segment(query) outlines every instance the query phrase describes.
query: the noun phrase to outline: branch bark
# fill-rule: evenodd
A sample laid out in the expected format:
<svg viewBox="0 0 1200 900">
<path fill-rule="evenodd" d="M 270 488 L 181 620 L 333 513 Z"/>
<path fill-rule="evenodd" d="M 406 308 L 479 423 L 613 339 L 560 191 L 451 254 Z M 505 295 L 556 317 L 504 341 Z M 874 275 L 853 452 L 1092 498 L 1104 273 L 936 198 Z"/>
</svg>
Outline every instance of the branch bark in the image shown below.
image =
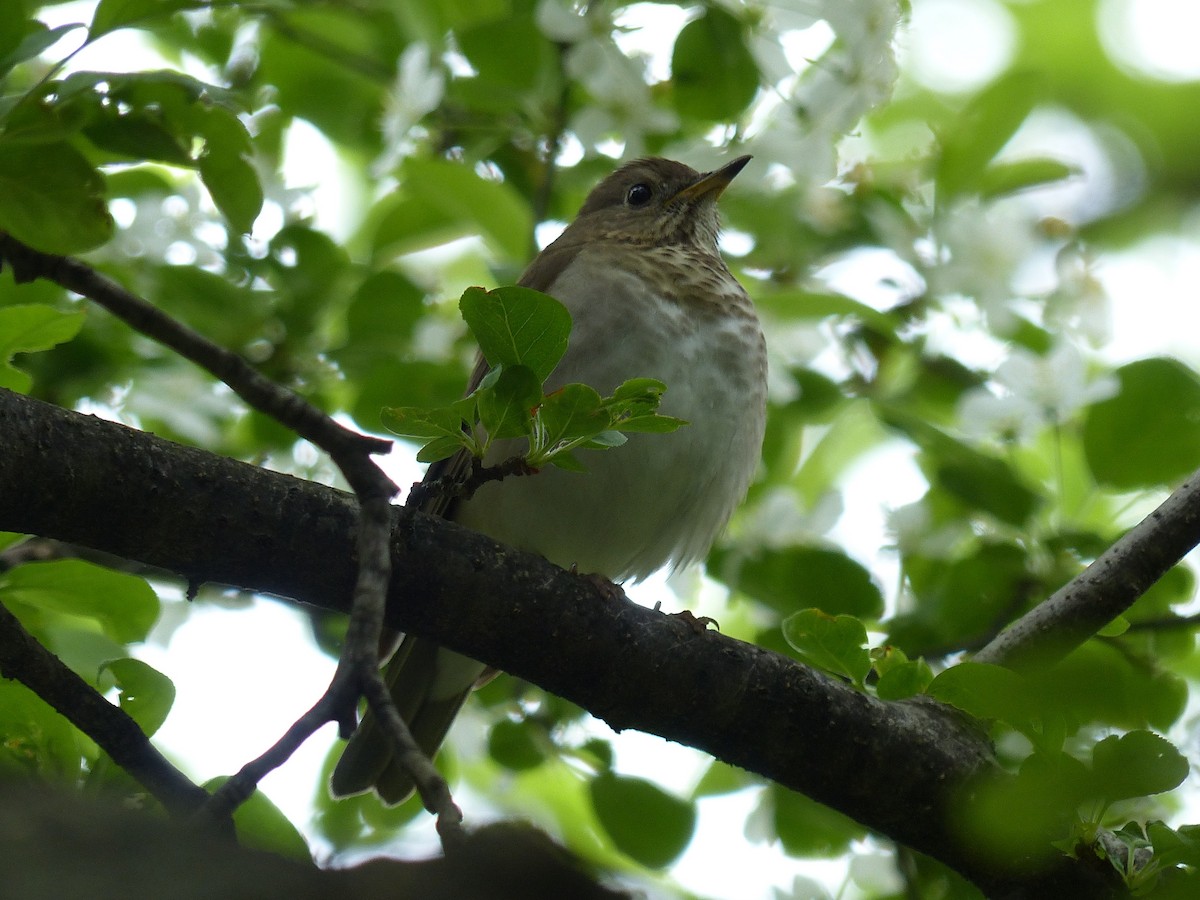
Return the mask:
<svg viewBox="0 0 1200 900">
<path fill-rule="evenodd" d="M 1017 668 L 1043 667 L 1056 662 L 1124 612 L 1200 541 L 1200 471 L 1196 472 L 1169 496 L 1166 501 L 1100 555 L 1085 571 L 1008 627 L 977 654 L 975 660 Z"/>
<path fill-rule="evenodd" d="M 1115 897 L 1110 878 L 1067 858 L 1049 872 L 1002 868 L 960 842 L 952 811 L 970 799 L 963 791 L 976 775 L 996 773 L 986 736 L 971 723 L 932 701 L 883 702 L 773 652 L 709 632 L 698 633 L 681 620 L 608 597 L 587 580 L 446 521 L 394 507 L 391 546 L 393 566 L 387 624 L 432 638 L 580 704 L 618 730 L 632 727 L 696 748 L 800 791 L 960 871 L 994 897 Z M 344 493 L 165 441 L 140 432 L 0 390 L 0 529 L 52 536 L 177 572 L 192 582 L 222 582 L 341 611 L 349 610 L 354 581 L 355 502 Z"/>
</svg>

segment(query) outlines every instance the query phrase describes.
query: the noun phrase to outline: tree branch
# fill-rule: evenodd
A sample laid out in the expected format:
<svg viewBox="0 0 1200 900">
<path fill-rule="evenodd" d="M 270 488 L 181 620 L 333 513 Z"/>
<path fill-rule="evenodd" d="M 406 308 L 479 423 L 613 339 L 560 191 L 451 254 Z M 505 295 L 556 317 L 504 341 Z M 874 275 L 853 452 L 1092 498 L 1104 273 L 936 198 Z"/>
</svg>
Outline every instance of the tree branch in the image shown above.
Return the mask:
<svg viewBox="0 0 1200 900">
<path fill-rule="evenodd" d="M 929 700 L 885 703 L 778 654 L 710 632 L 698 633 L 681 621 L 632 604 L 612 600 L 587 580 L 441 519 L 393 508 L 388 626 L 420 634 L 530 681 L 585 707 L 617 729 L 636 728 L 704 751 L 831 805 L 880 832 L 953 866 L 993 896 L 1107 897 L 1112 883 L 1070 859 L 1036 875 L 1002 870 L 962 843 L 948 810 L 963 803 L 961 789 L 980 773 L 996 774 L 986 736 L 954 712 Z M 0 390 L 0 529 L 54 536 L 178 572 L 191 580 L 233 584 L 343 611 L 350 607 L 354 577 L 355 503 L 344 493 L 163 441 L 146 434 Z"/>
<path fill-rule="evenodd" d="M 333 897 L 360 900 L 464 900 L 632 900 L 632 894 L 602 886 L 577 859 L 536 829 L 515 823 L 499 823 L 475 830 L 453 856 L 409 862 L 375 860 L 349 868 L 321 868 L 276 854 L 246 849 L 221 836 L 137 811 L 122 809 L 102 798 L 24 788 L 7 781 L 0 783 L 0 856 L 4 861 L 4 894 L 26 900 L 85 898 L 89 900 L 209 900 L 215 898 L 266 900 L 328 900 Z"/>
<path fill-rule="evenodd" d="M 1045 667 L 1062 658 L 1132 606 L 1141 595 L 1200 542 L 1200 470 L 1191 476 L 1146 518 L 1115 542 L 1078 576 L 1004 630 L 975 656 L 975 660 L 1017 668 Z"/>
<path fill-rule="evenodd" d="M 138 725 L 123 710 L 109 702 L 27 632 L 16 617 L 0 604 L 0 675 L 19 681 L 56 709 L 62 715 L 95 741 L 116 763 L 136 780 L 175 817 L 193 814 L 208 801 L 209 795 L 177 769 L 154 747 Z"/>
</svg>

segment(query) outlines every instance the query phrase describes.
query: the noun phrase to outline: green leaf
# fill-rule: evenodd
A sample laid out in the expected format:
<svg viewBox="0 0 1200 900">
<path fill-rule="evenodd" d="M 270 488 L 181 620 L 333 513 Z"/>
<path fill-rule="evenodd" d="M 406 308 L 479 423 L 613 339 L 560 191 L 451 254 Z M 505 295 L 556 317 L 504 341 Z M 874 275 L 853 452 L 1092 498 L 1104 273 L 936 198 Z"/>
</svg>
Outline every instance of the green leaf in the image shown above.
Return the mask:
<svg viewBox="0 0 1200 900">
<path fill-rule="evenodd" d="M 666 388 L 665 384 L 657 379 L 645 378 L 634 378 L 622 383 L 601 405 L 611 413 L 613 426 L 624 433 L 670 433 L 687 424 L 685 420 L 674 417 L 661 415 L 656 412 Z"/>
<path fill-rule="evenodd" d="M 26 7 L 26 0 L 9 0 L 11 1 L 0 5 L 0 61 L 4 60 L 29 34 L 36 31 L 45 30 L 44 24 L 39 21 L 29 21 L 29 11 Z M 7 71 L 0 68 L 0 75 Z"/>
<path fill-rule="evenodd" d="M 1063 180 L 1080 173 L 1080 167 L 1047 158 L 1033 158 L 1004 163 L 994 163 L 984 170 L 979 179 L 977 189 L 980 196 L 986 199 L 991 199 Z"/>
<path fill-rule="evenodd" d="M 373 273 L 362 282 L 355 292 L 346 314 L 347 332 L 345 346 L 336 352 L 339 363 L 358 364 L 366 357 L 394 356 L 397 347 L 406 347 L 426 311 L 423 302 L 424 292 L 400 272 L 386 270 Z"/>
<path fill-rule="evenodd" d="M 861 686 L 872 666 L 866 647 L 867 636 L 865 627 L 861 621 L 849 615 L 830 616 L 818 609 L 808 609 L 787 617 L 782 624 L 783 634 L 789 645 L 811 664 L 827 671 L 844 676 Z"/>
<path fill-rule="evenodd" d="M 1123 735 L 1113 735 L 1097 743 L 1093 749 L 1092 773 L 1094 780 L 1094 790 L 1107 801 L 1113 801 L 1162 793 L 1178 787 L 1189 774 L 1189 762 L 1168 740 L 1148 731 L 1133 731 Z"/>
<path fill-rule="evenodd" d="M 1117 637 L 1129 630 L 1130 625 L 1129 621 L 1123 616 L 1118 617 L 1102 628 L 1097 633 L 1097 637 Z"/>
<path fill-rule="evenodd" d="M 128 655 L 128 646 L 97 630 L 92 620 L 41 614 L 36 616 L 26 615 L 26 619 L 31 632 L 52 652 L 86 681 L 99 689 L 111 686 L 111 679 L 101 679 L 101 667 L 108 661 Z"/>
<path fill-rule="evenodd" d="M 1163 867 L 1186 865 L 1193 868 L 1200 868 L 1200 826 L 1192 825 L 1183 825 L 1176 830 L 1170 828 L 1164 823 L 1158 820 L 1147 823 L 1146 834 L 1153 844 L 1155 860 Z"/>
<path fill-rule="evenodd" d="M 587 763 L 598 771 L 611 770 L 614 759 L 614 752 L 610 741 L 600 738 L 589 738 L 577 751 L 581 758 L 586 759 Z"/>
<path fill-rule="evenodd" d="M 503 718 L 491 727 L 488 736 L 488 753 L 499 764 L 513 771 L 524 771 L 540 765 L 546 758 L 546 752 L 539 734 L 542 726 L 526 720 L 518 722 Z"/>
<path fill-rule="evenodd" d="M 158 116 L 145 110 L 124 110 L 115 105 L 99 106 L 98 116 L 83 129 L 84 135 L 97 147 L 134 160 L 156 160 L 180 166 L 191 166 L 193 161 L 189 151 L 174 132 L 164 124 Z"/>
<path fill-rule="evenodd" d="M 926 692 L 934 677 L 932 670 L 923 658 L 904 662 L 889 668 L 881 674 L 875 686 L 878 698 L 885 700 L 901 700 Z"/>
<path fill-rule="evenodd" d="M 564 450 L 559 450 L 549 457 L 549 463 L 563 470 L 579 474 L 583 474 L 587 472 L 587 467 L 582 464 L 572 453 Z"/>
<path fill-rule="evenodd" d="M 420 449 L 416 457 L 417 461 L 423 463 L 431 463 L 448 458 L 456 453 L 466 445 L 462 438 L 445 437 L 432 440 Z"/>
<path fill-rule="evenodd" d="M 505 366 L 493 385 L 477 392 L 478 411 L 481 425 L 487 430 L 489 439 L 494 440 L 518 437 L 528 435 L 532 427 L 533 411 L 542 400 L 541 382 L 531 369 L 523 365 Z"/>
<path fill-rule="evenodd" d="M 1128 613 L 1128 618 L 1133 621 L 1161 618 L 1172 613 L 1172 607 L 1190 603 L 1196 595 L 1197 581 L 1195 573 L 1187 565 L 1179 564 L 1168 570 L 1143 593 Z M 1096 555 L 1106 548 L 1102 547 Z"/>
<path fill-rule="evenodd" d="M 38 56 L 56 43 L 73 30 L 83 27 L 81 23 L 68 24 L 49 29 L 40 22 L 34 22 L 34 29 L 27 34 L 0 59 L 0 77 L 4 76 L 16 65 Z M 9 24 L 0 19 L 0 25 Z M 10 35 L 16 32 L 5 32 Z"/>
<path fill-rule="evenodd" d="M 719 6 L 709 6 L 702 15 L 685 25 L 676 39 L 672 55 L 672 83 L 674 104 L 681 114 L 695 118 L 718 121 L 730 121 L 739 117 L 754 97 L 759 84 L 759 73 L 754 59 L 747 46 L 742 25 L 734 16 Z"/>
<path fill-rule="evenodd" d="M 1035 714 L 1030 699 L 1029 686 L 1021 676 L 1013 671 L 999 666 L 967 661 L 945 670 L 936 676 L 927 689 L 927 694 L 980 719 L 997 719 L 1018 728 L 1027 727 L 1029 719 Z"/>
<path fill-rule="evenodd" d="M 770 785 L 764 794 L 762 803 L 771 803 L 772 820 L 775 832 L 788 855 L 803 857 L 833 857 L 847 851 L 851 843 L 866 836 L 866 830 L 847 816 L 805 796 L 776 785 Z"/>
<path fill-rule="evenodd" d="M 460 311 L 489 364 L 493 366 L 527 366 L 542 384 L 554 369 L 566 350 L 571 328 L 571 315 L 564 306 L 552 297 L 530 289 L 517 286 L 508 286 L 489 291 L 478 288 L 468 288 L 459 300 Z"/>
<path fill-rule="evenodd" d="M 6 603 L 17 603 L 47 611 L 94 619 L 108 636 L 123 644 L 144 640 L 157 618 L 159 610 L 158 597 L 144 579 L 76 559 L 52 561 L 29 563 L 13 568 L 0 579 L 0 594 Z"/>
<path fill-rule="evenodd" d="M 1027 548 L 1015 543 L 984 540 L 956 558 L 927 557 L 911 552 L 903 561 L 906 580 L 916 600 L 912 610 L 899 615 L 889 623 L 890 641 L 904 647 L 947 646 L 969 645 L 994 630 L 998 621 L 1006 621 L 1012 617 L 1015 599 L 1030 595 L 1034 580 Z"/>
<path fill-rule="evenodd" d="M 404 164 L 402 191 L 440 214 L 461 235 L 480 233 L 490 244 L 511 259 L 523 259 L 528 257 L 533 226 L 532 215 L 528 205 L 509 184 L 482 179 L 468 166 L 443 160 L 409 159 Z"/>
<path fill-rule="evenodd" d="M 416 407 L 386 407 L 381 412 L 381 420 L 385 428 L 400 436 L 425 443 L 417 455 L 418 462 L 429 463 L 449 457 L 464 447 L 477 454 L 478 449 L 470 428 L 474 425 L 476 397 L 472 395 L 445 407 L 430 408 Z"/>
<path fill-rule="evenodd" d="M 935 170 L 935 180 L 940 200 L 946 201 L 978 185 L 987 166 L 1022 124 L 1042 96 L 1044 83 L 1043 76 L 1030 72 L 1016 72 L 1003 75 L 975 97 L 956 119 L 953 128 L 941 135 L 941 153 Z"/>
<path fill-rule="evenodd" d="M 119 706 L 133 718 L 147 736 L 152 736 L 165 721 L 174 701 L 176 692 L 173 682 L 166 676 L 142 661 L 131 658 L 109 660 L 102 665 L 101 672 L 111 673 L 119 690 Z"/>
<path fill-rule="evenodd" d="M 270 85 L 279 92 L 272 96 L 289 119 L 301 117 L 316 126 L 336 145 L 359 148 L 376 154 L 380 135 L 380 116 L 400 51 L 414 37 L 398 32 L 408 10 L 418 9 L 425 4 L 405 4 L 399 8 L 342 4 L 296 4 L 288 2 L 277 7 L 287 32 L 318 36 L 321 43 L 311 46 L 288 37 L 284 28 L 266 28 L 255 45 L 259 63 L 254 74 L 254 84 Z"/>
<path fill-rule="evenodd" d="M 74 783 L 80 775 L 82 760 L 81 738 L 71 724 L 31 690 L 17 681 L 0 678 L 0 758 L 0 777 L 15 777 L 23 782 L 33 777 L 61 783 Z"/>
<path fill-rule="evenodd" d="M 260 339 L 270 313 L 267 303 L 269 295 L 244 284 L 236 284 L 227 277 L 195 266 L 170 265 L 157 267 L 153 272 L 153 293 L 164 310 L 183 320 L 209 338 L 229 346 L 236 346 Z"/>
<path fill-rule="evenodd" d="M 1175 483 L 1200 465 L 1200 377 L 1191 369 L 1173 359 L 1151 358 L 1129 363 L 1116 371 L 1121 387 L 1116 395 L 1092 406 L 1087 413 L 1083 428 L 1083 444 L 1088 465 L 1097 480 L 1117 488 L 1127 490 Z"/>
<path fill-rule="evenodd" d="M 232 226 L 241 234 L 249 233 L 262 207 L 264 196 L 257 174 L 250 161 L 251 147 L 249 134 L 235 114 L 220 107 L 212 106 L 203 120 L 202 132 L 205 138 L 205 149 L 199 160 L 200 174 L 214 202 Z"/>
<path fill-rule="evenodd" d="M 656 408 L 667 387 L 665 383 L 653 378 L 640 377 L 626 380 L 619 385 L 613 392 L 611 399 L 615 401 L 626 402 L 644 403 L 652 408 Z"/>
<path fill-rule="evenodd" d="M 557 49 L 535 22 L 533 4 L 511 3 L 497 16 L 484 14 L 490 4 L 494 10 L 498 0 L 455 0 L 455 3 L 437 3 L 438 9 L 447 23 L 461 17 L 449 14 L 452 7 L 470 8 L 477 24 L 457 31 L 456 36 L 462 51 L 477 74 L 471 79 L 454 78 L 448 89 L 452 97 L 460 97 L 478 113 L 484 112 L 503 119 L 520 111 L 552 102 L 559 82 Z"/>
<path fill-rule="evenodd" d="M 454 407 L 443 407 L 431 409 L 416 407 L 389 407 L 383 409 L 381 416 L 383 423 L 388 430 L 400 436 L 421 440 L 448 437 L 458 438 L 462 430 L 463 418 Z"/>
<path fill-rule="evenodd" d="M 19 392 L 28 391 L 33 379 L 10 364 L 14 354 L 42 351 L 72 339 L 82 326 L 84 319 L 83 312 L 62 312 L 44 304 L 22 304 L 0 308 L 0 386 Z"/>
<path fill-rule="evenodd" d="M 240 108 L 239 94 L 171 68 L 131 72 L 107 71 L 81 71 L 70 74 L 56 86 L 55 92 L 59 100 L 75 99 L 81 95 L 104 95 L 133 109 L 160 110 L 165 121 L 189 130 L 190 134 L 202 136 L 206 118 L 211 114 L 213 102 L 232 108 Z"/>
<path fill-rule="evenodd" d="M 1002 460 L 980 454 L 959 454 L 957 458 L 937 461 L 935 477 L 938 485 L 971 507 L 990 513 L 1000 520 L 1015 525 L 1024 524 L 1041 505 L 1041 496 L 1022 483 L 1011 467 Z"/>
<path fill-rule="evenodd" d="M 1119 642 L 1089 641 L 1051 668 L 1039 673 L 1026 675 L 1030 700 L 1037 699 L 1038 706 L 1056 711 L 1074 721 L 1099 723 L 1126 730 L 1153 728 L 1163 732 L 1178 721 L 1185 709 L 1188 697 L 1187 682 L 1179 675 L 1158 666 L 1146 666 L 1119 644 L 1135 639 L 1131 637 Z"/>
<path fill-rule="evenodd" d="M 76 253 L 96 247 L 110 239 L 113 229 L 113 222 L 104 201 L 104 179 L 78 151 L 65 142 L 45 143 L 36 146 L 6 143 L 0 140 L 0 230 L 6 231 L 23 243 L 42 251 L 60 254 Z"/>
<path fill-rule="evenodd" d="M 611 449 L 622 446 L 628 442 L 628 438 L 619 431 L 604 431 L 589 439 L 580 445 L 580 449 Z"/>
<path fill-rule="evenodd" d="M 744 558 L 736 558 L 718 549 L 710 554 L 708 569 L 716 578 L 783 613 L 789 613 L 809 607 L 819 608 L 831 614 L 845 613 L 850 615 L 875 618 L 883 612 L 883 596 L 867 569 L 839 550 L 817 547 L 794 546 L 775 549 L 763 548 Z"/>
<path fill-rule="evenodd" d="M 1009 464 L 1001 459 L 981 452 L 951 437 L 932 425 L 909 415 L 886 410 L 882 415 L 887 423 L 905 432 L 923 451 L 922 466 L 929 474 L 932 482 L 971 508 L 986 512 L 1006 523 L 1019 526 L 1025 523 L 1042 504 L 1044 498 L 1025 483 Z"/>
<path fill-rule="evenodd" d="M 238 843 L 248 848 L 262 851 L 308 863 L 313 861 L 307 844 L 296 828 L 265 794 L 256 790 L 247 801 L 239 806 L 233 816 Z M 226 775 L 205 781 L 203 788 L 213 794 L 229 780 Z"/>
<path fill-rule="evenodd" d="M 1017 776 L 997 773 L 974 782 L 969 796 L 964 791 L 963 802 L 954 810 L 964 841 L 1000 864 L 1018 858 L 1025 860 L 1061 858 L 1051 843 L 1068 833 L 1076 808 L 1086 797 L 1087 771 L 1080 762 L 1067 754 L 1047 754 L 1035 753 L 1024 761 Z"/>
<path fill-rule="evenodd" d="M 621 432 L 630 433 L 642 433 L 661 434 L 670 433 L 688 425 L 688 421 L 676 417 L 657 414 L 648 414 L 618 420 L 614 423 Z"/>
<path fill-rule="evenodd" d="M 560 442 L 595 435 L 607 430 L 611 422 L 610 418 L 601 408 L 601 397 L 594 389 L 582 384 L 570 384 L 546 396 L 538 412 L 538 419 L 546 437 L 541 443 L 544 448 L 553 448 Z"/>
<path fill-rule="evenodd" d="M 0 552 L 1 552 L 26 540 L 27 536 L 20 533 L 0 531 Z"/>
<path fill-rule="evenodd" d="M 89 39 L 93 41 L 105 34 L 115 30 L 140 23 L 151 18 L 168 16 L 179 10 L 199 8 L 205 4 L 199 0 L 102 0 L 97 6 L 89 30 Z"/>
<path fill-rule="evenodd" d="M 744 770 L 719 760 L 713 759 L 693 792 L 693 800 L 711 796 L 719 796 L 735 792 L 755 783 L 756 777 Z"/>
<path fill-rule="evenodd" d="M 806 504 L 813 507 L 827 494 L 839 490 L 839 482 L 854 461 L 865 456 L 868 452 L 891 438 L 870 402 L 863 400 L 855 400 L 839 405 L 827 428 L 821 430 L 821 435 L 816 445 L 808 448 L 799 470 L 790 478 L 790 482 L 800 493 Z M 796 416 L 782 428 L 794 431 L 790 441 L 797 441 L 798 422 L 806 421 L 802 416 Z M 788 468 L 794 468 L 795 463 L 789 463 Z M 768 422 L 768 430 L 772 429 L 772 423 Z"/>
<path fill-rule="evenodd" d="M 667 793 L 648 781 L 605 772 L 594 778 L 589 786 L 592 803 L 599 821 L 618 849 L 642 865 L 655 869 L 664 868 L 677 858 L 690 842 L 696 826 L 696 806 Z"/>
</svg>

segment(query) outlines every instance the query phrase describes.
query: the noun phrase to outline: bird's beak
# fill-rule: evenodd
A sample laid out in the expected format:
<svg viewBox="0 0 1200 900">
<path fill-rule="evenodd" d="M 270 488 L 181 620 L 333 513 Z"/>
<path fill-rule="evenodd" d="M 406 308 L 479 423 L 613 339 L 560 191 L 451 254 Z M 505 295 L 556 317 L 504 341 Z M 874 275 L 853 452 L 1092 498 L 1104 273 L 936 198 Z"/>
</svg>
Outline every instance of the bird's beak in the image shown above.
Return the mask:
<svg viewBox="0 0 1200 900">
<path fill-rule="evenodd" d="M 671 199 L 676 200 L 694 201 L 709 196 L 715 201 L 751 159 L 751 155 L 744 155 L 737 158 L 718 169 L 703 175 L 695 182 L 682 189 Z"/>
</svg>

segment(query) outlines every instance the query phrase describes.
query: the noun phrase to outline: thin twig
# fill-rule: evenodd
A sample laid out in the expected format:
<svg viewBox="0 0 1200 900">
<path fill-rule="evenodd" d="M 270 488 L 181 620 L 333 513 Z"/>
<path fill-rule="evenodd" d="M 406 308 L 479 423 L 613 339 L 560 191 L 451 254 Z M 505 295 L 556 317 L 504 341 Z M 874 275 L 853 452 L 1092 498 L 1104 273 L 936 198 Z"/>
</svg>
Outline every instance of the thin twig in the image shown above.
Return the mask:
<svg viewBox="0 0 1200 900">
<path fill-rule="evenodd" d="M 476 456 L 472 458 L 469 473 L 451 472 L 440 477 L 412 484 L 406 506 L 419 509 L 436 496 L 450 501 L 470 499 L 479 488 L 488 483 L 514 476 L 525 476 L 537 474 L 539 470 L 529 465 L 524 457 L 514 456 L 492 466 L 484 466 Z"/>
<path fill-rule="evenodd" d="M 1162 631 L 1185 630 L 1196 628 L 1200 625 L 1200 614 L 1193 614 L 1186 616 L 1173 616 L 1130 622 L 1126 633 L 1149 631 Z"/>
<path fill-rule="evenodd" d="M 21 682 L 97 743 L 119 766 L 141 784 L 172 816 L 186 816 L 194 813 L 206 803 L 209 795 L 172 765 L 153 745 L 137 724 L 125 711 L 109 702 L 33 637 L 7 608 L 0 604 L 0 675 Z"/>
<path fill-rule="evenodd" d="M 227 815 L 254 792 L 256 786 L 267 773 L 287 761 L 297 748 L 327 721 L 337 721 L 342 738 L 354 732 L 358 697 L 364 696 L 380 721 L 384 722 L 396 746 L 396 757 L 409 769 L 426 809 L 438 816 L 438 829 L 448 849 L 463 837 L 462 814 L 451 798 L 448 786 L 413 739 L 405 721 L 398 714 L 379 671 L 378 650 L 391 563 L 389 541 L 390 507 L 385 498 L 376 498 L 362 503 L 358 541 L 359 571 L 348 629 L 338 667 L 324 695 L 268 751 L 244 766 L 214 794 L 208 813 L 215 817 Z"/>
<path fill-rule="evenodd" d="M 362 454 L 387 453 L 392 442 L 363 435 L 339 425 L 295 393 L 276 384 L 248 364 L 242 357 L 216 344 L 177 321 L 79 260 L 35 250 L 0 232 L 0 259 L 9 263 L 18 284 L 42 277 L 96 302 L 136 330 L 169 347 L 226 383 L 250 406 L 281 421 L 300 436 L 329 452 L 339 467 L 349 466 L 345 474 L 356 492 L 379 490 L 383 485 L 361 464 Z"/>
</svg>

